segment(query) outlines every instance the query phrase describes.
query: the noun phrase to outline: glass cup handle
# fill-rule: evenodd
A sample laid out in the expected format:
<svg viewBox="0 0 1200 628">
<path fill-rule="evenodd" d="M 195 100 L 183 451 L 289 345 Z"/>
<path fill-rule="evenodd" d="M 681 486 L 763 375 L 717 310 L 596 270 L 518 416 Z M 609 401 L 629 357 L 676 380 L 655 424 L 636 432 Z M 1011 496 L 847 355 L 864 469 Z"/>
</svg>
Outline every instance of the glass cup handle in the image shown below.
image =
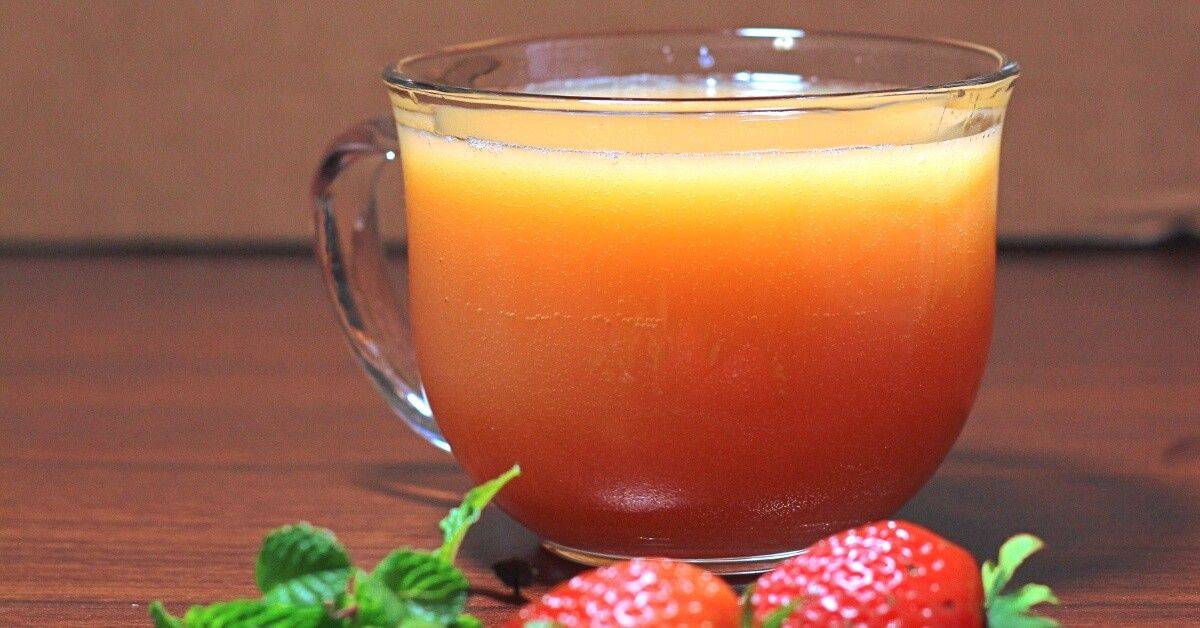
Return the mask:
<svg viewBox="0 0 1200 628">
<path fill-rule="evenodd" d="M 406 281 L 394 284 L 389 272 L 377 218 L 376 186 L 382 169 L 399 160 L 396 130 L 390 118 L 376 118 L 351 128 L 335 139 L 326 151 L 314 177 L 311 191 L 315 215 L 317 257 L 339 320 L 361 365 L 396 414 L 405 420 L 412 429 L 439 448 L 449 451 L 449 447 L 436 424 L 420 381 L 413 350 Z"/>
</svg>

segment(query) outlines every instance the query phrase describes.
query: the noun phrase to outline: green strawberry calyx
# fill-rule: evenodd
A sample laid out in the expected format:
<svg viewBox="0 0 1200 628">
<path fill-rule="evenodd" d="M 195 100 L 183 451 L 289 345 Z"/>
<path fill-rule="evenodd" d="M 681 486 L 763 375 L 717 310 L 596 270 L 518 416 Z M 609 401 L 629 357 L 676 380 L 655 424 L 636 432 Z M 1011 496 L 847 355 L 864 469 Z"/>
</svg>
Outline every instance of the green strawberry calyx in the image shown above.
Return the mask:
<svg viewBox="0 0 1200 628">
<path fill-rule="evenodd" d="M 1040 584 L 1027 584 L 1010 591 L 1006 589 L 1018 567 L 1031 555 L 1044 547 L 1043 540 L 1029 534 L 1019 534 L 1010 538 L 1000 547 L 998 561 L 987 560 L 980 569 L 985 597 L 985 607 L 988 628 L 1055 628 L 1060 625 L 1056 620 L 1030 613 L 1031 608 L 1041 603 L 1058 604 L 1059 600 L 1048 586 Z"/>
</svg>

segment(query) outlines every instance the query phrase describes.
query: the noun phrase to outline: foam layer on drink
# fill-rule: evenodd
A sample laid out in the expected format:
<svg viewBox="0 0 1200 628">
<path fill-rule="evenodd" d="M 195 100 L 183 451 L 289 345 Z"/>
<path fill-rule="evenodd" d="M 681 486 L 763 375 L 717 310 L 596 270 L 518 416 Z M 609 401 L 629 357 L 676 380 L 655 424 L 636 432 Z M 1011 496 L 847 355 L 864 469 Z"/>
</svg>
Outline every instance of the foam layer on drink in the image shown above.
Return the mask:
<svg viewBox="0 0 1200 628">
<path fill-rule="evenodd" d="M 758 72 L 740 72 L 732 75 L 680 75 L 668 76 L 647 74 L 577 78 L 533 83 L 525 85 L 520 91 L 534 94 L 616 98 L 707 98 L 752 97 L 853 93 L 884 89 L 890 86 L 880 83 L 852 82 L 782 73 Z"/>
<path fill-rule="evenodd" d="M 992 206 L 954 201 L 989 184 L 999 156 L 999 128 L 960 138 L 920 144 L 764 151 L 661 153 L 541 148 L 474 139 L 458 139 L 403 128 L 401 146 L 413 215 L 418 229 L 425 218 L 420 215 L 426 203 L 440 208 L 431 229 L 449 228 L 459 213 L 471 210 L 470 223 L 530 220 L 535 224 L 551 218 L 565 241 L 578 235 L 568 225 L 585 232 L 590 222 L 650 221 L 638 229 L 673 229 L 677 238 L 716 238 L 715 230 L 726 229 L 747 237 L 753 232 L 780 229 L 838 234 L 874 216 L 873 230 L 896 221 L 908 221 L 910 229 L 922 223 L 963 226 L 952 234 L 956 239 L 977 231 L 980 245 L 991 238 Z M 555 231 L 542 231 L 538 237 L 554 238 Z M 845 236 L 871 237 L 879 232 Z"/>
<path fill-rule="evenodd" d="M 918 144 L 971 135 L 999 125 L 1004 98 L 967 98 L 953 91 L 912 98 L 856 93 L 885 87 L 780 75 L 747 74 L 743 77 L 675 77 L 641 76 L 579 79 L 523 86 L 521 91 L 566 99 L 537 102 L 547 110 L 518 107 L 478 108 L 439 104 L 417 107 L 399 94 L 393 94 L 396 116 L 402 126 L 441 135 L 490 140 L 510 144 L 544 147 L 637 152 L 713 152 L 826 148 L 886 144 Z M 727 98 L 732 96 L 774 98 L 767 106 L 761 101 L 723 101 L 719 107 L 712 100 L 681 103 L 680 98 Z M 705 109 L 738 108 L 753 109 L 764 106 L 767 110 L 712 112 Z M 797 95 L 824 95 L 820 100 L 788 98 Z M 631 106 L 638 110 L 615 113 L 609 109 Z M 621 100 L 650 98 L 667 99 L 656 102 Z M 591 97 L 617 100 L 586 100 Z"/>
</svg>

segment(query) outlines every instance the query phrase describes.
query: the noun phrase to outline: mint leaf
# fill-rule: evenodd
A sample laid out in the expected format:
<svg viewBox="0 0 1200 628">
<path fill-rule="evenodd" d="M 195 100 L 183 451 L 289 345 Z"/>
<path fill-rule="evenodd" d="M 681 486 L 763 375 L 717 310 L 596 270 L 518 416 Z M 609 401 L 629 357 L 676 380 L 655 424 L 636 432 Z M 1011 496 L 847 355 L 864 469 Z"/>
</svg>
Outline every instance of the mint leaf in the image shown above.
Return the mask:
<svg viewBox="0 0 1200 628">
<path fill-rule="evenodd" d="M 454 622 L 465 606 L 469 583 L 457 568 L 436 555 L 406 550 L 397 550 L 382 559 L 370 576 L 384 584 L 400 601 L 406 607 L 406 616 L 446 624 Z"/>
<path fill-rule="evenodd" d="M 440 524 L 445 539 L 442 547 L 432 554 L 406 550 L 394 550 L 370 573 L 354 568 L 347 553 L 330 531 L 304 522 L 275 529 L 265 537 L 255 565 L 255 579 L 264 596 L 258 600 L 237 600 L 190 608 L 182 618 L 171 615 L 157 600 L 149 606 L 149 614 L 156 628 L 255 628 L 263 625 L 278 628 L 482 628 L 482 621 L 464 613 L 468 587 L 467 578 L 451 563 L 469 527 L 479 519 L 483 507 L 521 470 L 516 465 L 502 476 L 469 490 L 460 506 L 452 510 Z"/>
<path fill-rule="evenodd" d="M 255 568 L 255 579 L 266 601 L 292 605 L 312 605 L 334 600 L 345 590 L 351 567 L 349 556 L 330 531 L 303 522 L 272 530 L 264 540 Z"/>
<path fill-rule="evenodd" d="M 346 587 L 349 569 L 333 569 L 299 576 L 278 585 L 267 592 L 262 599 L 266 601 L 292 605 L 303 605 L 318 604 L 336 601 Z"/>
<path fill-rule="evenodd" d="M 1004 592 L 1017 569 L 1028 557 L 1042 548 L 1044 544 L 1040 539 L 1028 534 L 1019 534 L 1006 541 L 1000 548 L 998 562 L 986 561 L 980 570 L 985 594 L 985 606 L 989 628 L 1053 628 L 1060 625 L 1056 620 L 1028 613 L 1033 606 L 1043 603 L 1057 604 L 1059 600 L 1047 586 L 1038 584 L 1027 584 L 1014 592 Z"/>
<path fill-rule="evenodd" d="M 468 628 L 479 625 L 476 619 L 461 615 L 466 602 L 468 582 L 459 570 L 435 555 L 407 550 L 396 550 L 384 558 L 371 574 L 358 570 L 351 585 L 348 609 L 352 609 L 350 625 L 358 627 L 401 627 L 409 628 L 457 626 Z"/>
<path fill-rule="evenodd" d="M 407 611 L 402 601 L 380 580 L 361 570 L 356 570 L 351 586 L 352 590 L 349 596 L 348 610 L 352 610 L 350 623 L 352 627 L 371 628 L 394 628 L 405 618 Z"/>
<path fill-rule="evenodd" d="M 452 628 L 484 628 L 484 625 L 482 621 L 475 617 L 467 614 L 460 614 L 451 625 Z"/>
<path fill-rule="evenodd" d="M 267 602 L 260 600 L 235 600 L 204 606 L 193 606 L 185 614 L 182 625 L 188 628 L 221 628 L 239 626 L 271 626 L 277 628 L 322 628 L 333 625 L 321 606 L 293 606 Z"/>
<path fill-rule="evenodd" d="M 439 524 L 444 536 L 443 546 L 435 553 L 449 563 L 453 563 L 463 539 L 470 526 L 478 521 L 484 507 L 509 481 L 520 474 L 520 465 L 516 465 L 498 477 L 473 488 L 466 493 L 461 505 L 451 510 Z"/>
<path fill-rule="evenodd" d="M 183 628 L 183 623 L 181 619 L 172 615 L 166 610 L 161 601 L 153 601 L 149 606 L 149 614 L 154 624 L 155 628 Z"/>
<path fill-rule="evenodd" d="M 413 618 L 406 619 L 400 622 L 399 628 L 484 628 L 484 624 L 478 619 L 472 616 L 463 614 L 449 624 Z"/>
</svg>

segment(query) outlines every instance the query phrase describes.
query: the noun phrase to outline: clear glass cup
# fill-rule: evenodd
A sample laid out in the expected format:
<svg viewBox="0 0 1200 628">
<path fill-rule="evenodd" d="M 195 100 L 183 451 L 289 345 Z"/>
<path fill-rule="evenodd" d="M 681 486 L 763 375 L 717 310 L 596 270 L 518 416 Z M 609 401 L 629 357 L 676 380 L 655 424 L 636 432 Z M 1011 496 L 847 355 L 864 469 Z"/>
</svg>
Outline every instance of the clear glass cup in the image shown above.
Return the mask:
<svg viewBox="0 0 1200 628">
<path fill-rule="evenodd" d="M 758 571 L 833 531 L 892 514 L 923 485 L 951 447 L 969 412 L 986 360 L 992 313 L 996 187 L 1001 126 L 1018 66 L 995 50 L 959 42 L 767 28 L 727 30 L 620 33 L 484 42 L 404 59 L 384 72 L 395 118 L 356 126 L 333 143 L 314 180 L 318 252 L 338 315 L 363 366 L 396 413 L 434 445 L 451 450 L 472 479 L 484 480 L 519 462 L 524 474 L 499 496 L 500 505 L 562 555 L 589 565 L 640 554 L 692 560 L 724 573 Z M 373 190 L 381 168 L 402 165 L 407 251 L 393 267 L 381 244 Z"/>
</svg>

